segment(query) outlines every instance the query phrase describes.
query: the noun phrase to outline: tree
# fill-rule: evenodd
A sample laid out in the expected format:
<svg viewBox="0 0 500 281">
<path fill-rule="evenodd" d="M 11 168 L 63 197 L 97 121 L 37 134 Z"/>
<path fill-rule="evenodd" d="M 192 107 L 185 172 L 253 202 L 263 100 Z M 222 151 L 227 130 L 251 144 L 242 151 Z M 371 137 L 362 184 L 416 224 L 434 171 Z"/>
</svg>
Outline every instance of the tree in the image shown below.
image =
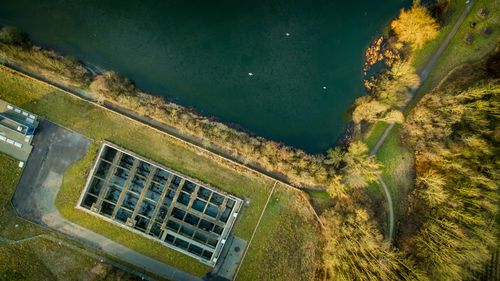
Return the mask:
<svg viewBox="0 0 500 281">
<path fill-rule="evenodd" d="M 405 259 L 400 253 L 392 250 L 384 240 L 369 212 L 362 207 L 367 199 L 362 191 L 357 190 L 340 197 L 334 197 L 335 205 L 323 213 L 321 217 L 324 222 L 324 234 L 326 243 L 323 254 L 328 280 L 409 280 L 426 280 L 421 272 L 415 269 L 410 261 Z"/>
<path fill-rule="evenodd" d="M 327 156 L 325 160 L 325 163 L 329 165 L 330 165 L 336 169 L 338 169 L 339 168 L 343 158 L 344 154 L 345 154 L 339 146 L 336 146 L 338 147 L 328 149 L 327 152 Z"/>
<path fill-rule="evenodd" d="M 435 38 L 438 33 L 438 25 L 435 19 L 430 14 L 426 7 L 423 6 L 417 1 L 410 10 L 401 10 L 399 18 L 392 21 L 391 26 L 398 37 L 399 41 L 411 44 L 416 49 L 422 47 L 426 42 Z"/>
<path fill-rule="evenodd" d="M 410 114 L 404 126 L 404 140 L 415 152 L 416 183 L 408 201 L 411 202 L 406 214 L 409 219 L 403 219 L 401 229 L 405 229 L 404 221 L 412 227 L 417 226 L 415 232 L 401 239 L 401 244 L 418 267 L 437 280 L 468 280 L 488 261 L 491 254 L 488 249 L 494 249 L 497 242 L 498 216 L 499 163 L 500 147 L 499 127 L 500 117 L 500 84 L 498 79 L 486 78 L 487 70 L 481 65 L 473 65 L 459 70 L 439 87 L 425 96 Z"/>
<path fill-rule="evenodd" d="M 344 161 L 345 165 L 342 170 L 343 184 L 351 188 L 360 188 L 368 186 L 370 182 L 376 181 L 382 167 L 381 163 L 377 162 L 374 157 L 370 157 L 368 154 L 368 146 L 361 141 L 357 141 L 350 144 L 348 151 L 344 156 Z"/>
<path fill-rule="evenodd" d="M 388 112 L 381 120 L 391 124 L 393 123 L 397 123 L 400 124 L 404 122 L 404 116 L 402 112 L 398 110 L 392 110 Z"/>
<path fill-rule="evenodd" d="M 416 69 L 407 62 L 398 62 L 393 65 L 390 70 L 379 78 L 376 89 L 376 96 L 379 101 L 386 103 L 395 108 L 399 108 L 406 104 L 411 97 L 411 91 L 417 88 L 420 83 L 420 78 L 416 73 Z"/>
<path fill-rule="evenodd" d="M 420 82 L 420 77 L 416 73 L 416 69 L 407 61 L 399 61 L 392 66 L 389 72 L 393 79 L 399 81 L 400 84 L 410 89 L 415 89 L 419 86 Z"/>
<path fill-rule="evenodd" d="M 27 34 L 16 28 L 11 26 L 5 26 L 0 29 L 0 42 L 11 45 L 25 46 L 24 45 L 28 44 L 29 40 Z"/>
<path fill-rule="evenodd" d="M 389 106 L 376 100 L 372 100 L 370 101 L 364 102 L 358 105 L 353 112 L 352 117 L 353 115 L 353 121 L 357 124 L 361 123 L 362 121 L 371 122 L 369 123 L 379 120 L 380 116 L 388 110 Z"/>
<path fill-rule="evenodd" d="M 90 86 L 90 89 L 96 98 L 101 101 L 108 99 L 113 101 L 120 97 L 123 99 L 127 96 L 134 96 L 137 94 L 137 90 L 131 81 L 115 72 L 109 71 L 101 75 L 97 76 Z"/>
</svg>

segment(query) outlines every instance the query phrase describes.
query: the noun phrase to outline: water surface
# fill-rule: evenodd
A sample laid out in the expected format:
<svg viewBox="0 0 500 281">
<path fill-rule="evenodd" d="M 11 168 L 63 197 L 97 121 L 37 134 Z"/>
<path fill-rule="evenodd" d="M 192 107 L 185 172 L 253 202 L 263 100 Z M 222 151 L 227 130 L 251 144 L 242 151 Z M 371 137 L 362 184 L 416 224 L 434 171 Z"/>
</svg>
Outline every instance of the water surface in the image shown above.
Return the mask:
<svg viewBox="0 0 500 281">
<path fill-rule="evenodd" d="M 15 25 L 28 32 L 35 43 L 75 56 L 104 68 L 116 70 L 134 80 L 140 88 L 158 95 L 163 95 L 183 105 L 192 107 L 203 114 L 217 117 L 224 122 L 238 125 L 256 134 L 313 152 L 321 152 L 333 145 L 344 129 L 343 114 L 357 97 L 363 93 L 362 84 L 363 52 L 371 39 L 382 31 L 383 26 L 396 15 L 401 7 L 409 5 L 409 1 L 399 0 L 374 1 L 370 0 L 328 1 L 293 0 L 284 1 L 234 0 L 228 1 L 184 0 L 180 1 L 128 0 L 115 1 L 49 0 L 38 1 L 18 0 L 3 0 L 0 6 L 0 24 Z"/>
</svg>

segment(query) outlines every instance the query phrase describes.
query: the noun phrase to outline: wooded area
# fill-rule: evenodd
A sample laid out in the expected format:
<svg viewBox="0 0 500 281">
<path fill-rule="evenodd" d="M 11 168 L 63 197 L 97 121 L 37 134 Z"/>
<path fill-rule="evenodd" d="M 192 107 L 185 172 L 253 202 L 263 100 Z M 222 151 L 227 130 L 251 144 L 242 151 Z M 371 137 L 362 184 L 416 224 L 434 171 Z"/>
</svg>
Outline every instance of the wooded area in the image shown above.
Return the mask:
<svg viewBox="0 0 500 281">
<path fill-rule="evenodd" d="M 420 268 L 438 279 L 456 280 L 469 278 L 473 272 L 479 270 L 489 258 L 489 251 L 495 248 L 498 236 L 498 226 L 494 218 L 498 213 L 498 200 L 500 129 L 500 79 L 487 71 L 483 63 L 473 66 L 466 66 L 439 88 L 426 95 L 412 112 L 404 126 L 404 139 L 415 152 L 417 177 L 414 190 L 411 195 L 405 221 L 405 225 L 416 227 L 416 232 L 404 234 L 400 242 L 400 247 L 412 257 Z"/>
</svg>

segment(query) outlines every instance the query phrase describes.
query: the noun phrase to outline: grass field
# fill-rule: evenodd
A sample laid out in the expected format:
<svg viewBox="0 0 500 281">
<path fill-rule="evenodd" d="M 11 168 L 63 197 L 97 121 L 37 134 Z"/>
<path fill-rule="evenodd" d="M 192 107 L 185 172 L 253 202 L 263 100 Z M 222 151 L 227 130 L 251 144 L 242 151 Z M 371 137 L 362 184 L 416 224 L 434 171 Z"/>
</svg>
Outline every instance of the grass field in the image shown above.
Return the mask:
<svg viewBox="0 0 500 281">
<path fill-rule="evenodd" d="M 436 86 L 448 73 L 452 69 L 462 64 L 476 61 L 482 58 L 492 51 L 499 41 L 500 27 L 500 1 L 492 0 L 475 0 L 472 9 L 458 30 L 456 34 L 435 65 L 433 69 L 429 74 L 427 81 L 423 84 L 418 93 L 418 96 L 421 96 Z M 484 19 L 479 16 L 478 11 L 482 8 L 487 8 L 489 12 L 488 16 Z M 473 36 L 473 42 L 469 45 L 464 40 L 465 36 L 469 33 Z M 482 30 L 487 27 L 491 28 L 492 34 L 488 36 L 482 35 Z M 469 26 L 472 22 L 476 23 L 475 27 Z M 458 2 L 465 2 L 463 1 L 455 1 Z"/>
<path fill-rule="evenodd" d="M 382 177 L 388 188 L 392 197 L 394 212 L 394 217 L 396 225 L 400 216 L 406 207 L 406 199 L 409 191 L 412 187 L 414 182 L 414 156 L 401 142 L 399 134 L 399 126 L 396 126 L 389 134 L 386 140 L 377 153 L 377 159 L 383 163 Z M 373 182 L 368 189 L 370 196 L 374 202 L 381 202 L 385 201 L 385 197 L 383 193 L 382 188 L 378 182 Z M 387 233 L 388 228 L 385 210 L 385 203 L 383 210 L 376 210 L 380 218 L 379 223 L 383 226 Z"/>
<path fill-rule="evenodd" d="M 21 170 L 18 166 L 18 161 L 10 157 L 0 153 L 0 231 L 0 236 L 13 240 L 21 239 L 44 233 L 44 230 L 22 219 L 18 218 L 10 201 L 15 190 L 16 185 L 19 179 Z"/>
<path fill-rule="evenodd" d="M 3 280 L 91 280 L 135 280 L 135 278 L 129 274 L 115 269 L 108 265 L 88 257 L 75 252 L 54 242 L 42 239 L 37 239 L 24 242 L 20 244 L 0 244 L 0 279 Z"/>
<path fill-rule="evenodd" d="M 254 239 L 236 280 L 271 280 L 275 281 L 310 280 L 314 278 L 314 270 L 320 263 L 321 236 L 320 231 L 311 212 L 305 205 L 305 199 L 298 191 L 278 186 L 272 196 L 260 225 L 260 229 L 266 229 L 270 231 L 258 231 Z M 259 270 L 252 267 L 260 263 Z"/>
<path fill-rule="evenodd" d="M 93 259 L 75 252 L 63 245 L 41 238 L 37 238 L 17 244 L 0 243 L 0 280 L 132 280 L 131 275 L 115 269 L 108 265 L 100 263 Z M 42 234 L 50 234 L 46 230 L 17 217 L 10 202 L 20 175 L 20 171 L 17 160 L 0 153 L 0 236 L 13 240 L 20 240 Z"/>
<path fill-rule="evenodd" d="M 210 268 L 194 259 L 159 244 L 151 240 L 130 232 L 74 208 L 84 187 L 85 181 L 102 140 L 107 140 L 174 169 L 205 182 L 219 189 L 250 200 L 250 204 L 244 208 L 235 226 L 234 233 L 245 240 L 249 240 L 274 182 L 241 169 L 237 170 L 219 162 L 218 158 L 190 146 L 166 135 L 113 113 L 29 79 L 2 68 L 0 72 L 0 98 L 17 105 L 61 125 L 93 139 L 93 142 L 86 156 L 69 168 L 65 174 L 62 186 L 57 198 L 57 207 L 66 218 L 144 254 L 184 270 L 200 276 L 208 272 Z M 260 260 L 250 260 L 250 268 L 258 271 L 266 261 Z M 259 228 L 259 232 L 266 233 L 274 231 L 277 226 L 270 224 Z M 282 210 L 291 207 L 286 205 Z"/>
</svg>

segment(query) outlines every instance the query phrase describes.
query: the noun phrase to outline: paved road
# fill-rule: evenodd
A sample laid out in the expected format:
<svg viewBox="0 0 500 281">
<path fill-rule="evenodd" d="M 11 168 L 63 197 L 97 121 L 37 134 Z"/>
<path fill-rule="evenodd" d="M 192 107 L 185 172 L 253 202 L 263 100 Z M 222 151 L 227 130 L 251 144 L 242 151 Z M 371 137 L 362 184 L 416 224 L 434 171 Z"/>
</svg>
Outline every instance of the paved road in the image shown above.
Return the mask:
<svg viewBox="0 0 500 281">
<path fill-rule="evenodd" d="M 176 281 L 201 281 L 202 279 L 157 261 L 141 254 L 98 234 L 64 219 L 55 206 L 55 199 L 61 185 L 64 173 L 71 164 L 84 156 L 91 142 L 89 139 L 44 120 L 40 124 L 34 140 L 34 149 L 24 169 L 12 201 L 15 208 L 19 215 L 31 221 L 48 227 L 102 251 L 118 259 L 137 266 L 166 279 Z"/>
<path fill-rule="evenodd" d="M 432 69 L 435 65 L 438 60 L 455 35 L 457 31 L 472 8 L 474 1 L 471 1 L 466 7 L 452 29 L 428 62 L 425 67 L 420 74 L 420 85 L 423 85 Z M 393 204 L 391 196 L 386 184 L 379 175 L 378 179 L 384 191 L 384 192 L 388 206 L 389 218 L 389 240 L 392 240 L 393 235 L 394 223 L 394 217 Z M 395 123 L 388 125 L 374 147 L 370 152 L 370 156 L 375 156 L 378 151 L 385 141 L 390 132 L 394 127 Z M 416 94 L 420 88 L 419 87 L 411 91 L 412 98 L 402 107 L 402 111 L 406 109 L 416 96 Z"/>
</svg>

